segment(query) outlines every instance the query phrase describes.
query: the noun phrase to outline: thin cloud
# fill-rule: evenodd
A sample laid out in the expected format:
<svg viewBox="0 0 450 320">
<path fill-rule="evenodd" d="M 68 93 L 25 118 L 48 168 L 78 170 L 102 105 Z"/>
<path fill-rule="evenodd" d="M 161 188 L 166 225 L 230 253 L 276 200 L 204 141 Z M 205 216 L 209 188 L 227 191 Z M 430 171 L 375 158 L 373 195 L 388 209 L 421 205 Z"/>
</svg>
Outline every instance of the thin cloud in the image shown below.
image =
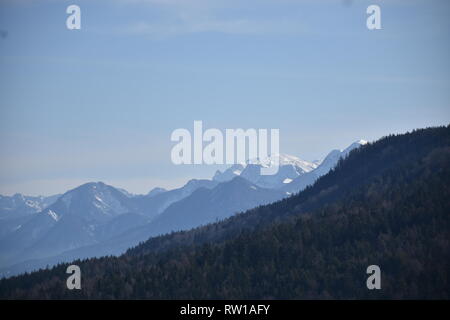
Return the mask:
<svg viewBox="0 0 450 320">
<path fill-rule="evenodd" d="M 157 36 L 171 36 L 210 32 L 215 33 L 248 35 L 273 34 L 294 34 L 301 33 L 303 28 L 299 23 L 286 21 L 262 21 L 246 19 L 233 19 L 229 20 L 211 19 L 206 20 L 182 21 L 171 23 L 155 23 L 142 21 L 130 25 L 121 29 L 121 33 L 126 34 Z"/>
<path fill-rule="evenodd" d="M 128 35 L 145 35 L 155 37 L 163 37 L 181 35 L 204 33 L 240 34 L 245 35 L 274 34 L 288 34 L 299 33 L 303 31 L 303 27 L 300 21 L 294 17 L 282 16 L 273 16 L 268 20 L 266 12 L 271 12 L 271 8 L 278 3 L 271 0 L 261 0 L 257 2 L 252 2 L 232 0 L 151 0 L 115 0 L 121 4 L 133 4 L 141 6 L 143 10 L 151 10 L 152 14 L 151 20 L 144 20 L 132 21 L 127 24 L 117 28 L 116 32 Z"/>
</svg>

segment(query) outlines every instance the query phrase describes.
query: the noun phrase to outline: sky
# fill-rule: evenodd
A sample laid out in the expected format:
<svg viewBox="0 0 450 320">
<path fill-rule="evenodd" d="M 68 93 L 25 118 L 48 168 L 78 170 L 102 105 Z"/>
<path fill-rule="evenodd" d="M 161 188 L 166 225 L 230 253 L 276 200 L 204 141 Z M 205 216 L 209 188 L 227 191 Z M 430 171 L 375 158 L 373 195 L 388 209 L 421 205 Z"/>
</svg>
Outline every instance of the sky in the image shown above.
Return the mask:
<svg viewBox="0 0 450 320">
<path fill-rule="evenodd" d="M 175 143 L 169 140 L 171 133 L 178 128 L 193 130 L 193 120 L 202 120 L 205 129 L 263 128 L 280 130 L 280 151 L 310 161 L 323 158 L 331 149 L 342 149 L 359 139 L 373 141 L 383 136 L 429 126 L 450 124 L 450 38 L 449 1 L 427 0 L 174 0 L 0 0 L 0 194 L 47 195 L 61 193 L 88 181 L 100 181 L 138 193 L 146 193 L 154 187 L 175 188 L 192 178 L 211 178 L 218 166 L 198 165 L 173 165 L 169 154 Z M 367 30 L 367 7 L 373 3 L 381 7 L 381 30 Z M 68 30 L 66 8 L 74 3 L 81 8 L 81 30 Z"/>
</svg>

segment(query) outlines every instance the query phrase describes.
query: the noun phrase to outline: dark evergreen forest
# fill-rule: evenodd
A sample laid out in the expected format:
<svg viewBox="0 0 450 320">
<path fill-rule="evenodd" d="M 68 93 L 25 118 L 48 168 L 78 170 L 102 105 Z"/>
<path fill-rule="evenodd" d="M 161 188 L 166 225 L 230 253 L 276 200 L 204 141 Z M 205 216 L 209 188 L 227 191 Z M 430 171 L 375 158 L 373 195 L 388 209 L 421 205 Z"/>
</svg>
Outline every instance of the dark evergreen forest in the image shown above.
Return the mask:
<svg viewBox="0 0 450 320">
<path fill-rule="evenodd" d="M 333 170 L 304 191 L 281 201 L 238 214 L 226 220 L 185 232 L 176 232 L 148 240 L 119 257 L 107 257 L 72 262 L 80 266 L 82 274 L 82 290 L 68 290 L 66 286 L 66 264 L 0 281 L 0 299 L 264 299 L 450 299 L 450 126 L 417 130 L 406 134 L 389 136 L 355 150 Z M 381 290 L 368 290 L 366 286 L 366 267 L 373 264 L 381 267 Z"/>
</svg>

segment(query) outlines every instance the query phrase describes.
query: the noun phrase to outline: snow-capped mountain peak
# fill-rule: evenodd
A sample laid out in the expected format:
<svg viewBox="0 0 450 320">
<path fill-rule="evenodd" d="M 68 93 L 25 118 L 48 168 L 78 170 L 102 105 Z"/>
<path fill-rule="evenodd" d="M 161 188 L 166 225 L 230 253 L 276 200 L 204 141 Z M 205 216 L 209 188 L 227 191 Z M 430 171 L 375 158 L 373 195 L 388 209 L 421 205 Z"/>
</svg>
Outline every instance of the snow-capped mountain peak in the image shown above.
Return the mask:
<svg viewBox="0 0 450 320">
<path fill-rule="evenodd" d="M 133 207 L 129 204 L 131 203 L 130 198 L 121 191 L 102 182 L 90 182 L 68 191 L 61 196 L 55 203 L 48 207 L 48 210 L 58 213 L 58 220 L 68 214 L 83 215 L 88 221 L 102 221 L 107 217 L 113 217 L 132 211 Z M 49 213 L 52 217 L 55 215 Z"/>
<path fill-rule="evenodd" d="M 235 164 L 223 172 L 217 171 L 213 178 L 213 180 L 220 182 L 231 181 L 235 176 L 240 176 L 260 187 L 269 188 L 277 188 L 303 174 L 314 170 L 317 166 L 317 164 L 306 161 L 294 156 L 285 154 L 275 154 L 263 159 L 258 158 L 249 160 L 244 164 Z M 275 165 L 279 164 L 279 169 L 277 173 L 273 175 L 261 175 L 261 168 Z"/>
<path fill-rule="evenodd" d="M 258 158 L 247 161 L 247 164 L 259 164 L 264 167 L 269 167 L 278 163 L 279 166 L 292 165 L 299 168 L 305 172 L 309 172 L 318 166 L 313 163 L 306 161 L 294 156 L 285 154 L 276 154 L 265 158 L 261 160 Z"/>
</svg>

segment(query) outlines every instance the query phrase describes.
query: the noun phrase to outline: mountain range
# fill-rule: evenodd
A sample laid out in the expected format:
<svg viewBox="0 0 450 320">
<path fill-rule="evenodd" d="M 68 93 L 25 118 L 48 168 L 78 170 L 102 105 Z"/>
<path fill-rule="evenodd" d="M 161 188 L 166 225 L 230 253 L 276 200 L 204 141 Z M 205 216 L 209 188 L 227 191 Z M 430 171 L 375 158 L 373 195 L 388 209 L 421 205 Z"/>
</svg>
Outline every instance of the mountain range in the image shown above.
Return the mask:
<svg viewBox="0 0 450 320">
<path fill-rule="evenodd" d="M 240 176 L 220 183 L 211 189 L 199 188 L 183 200 L 173 203 L 161 214 L 142 227 L 147 233 L 158 232 L 158 228 L 172 225 L 172 218 L 180 224 L 169 233 L 165 231 L 128 250 L 120 256 L 70 260 L 82 269 L 83 290 L 65 290 L 67 264 L 61 264 L 49 269 L 0 280 L 0 298 L 15 299 L 264 299 L 450 299 L 450 248 L 449 244 L 450 220 L 450 126 L 412 131 L 406 134 L 389 136 L 351 151 L 328 172 L 300 192 L 269 204 L 257 206 L 224 219 L 188 230 L 175 231 L 199 223 L 184 218 L 183 211 L 199 213 L 200 221 L 211 214 L 223 217 L 216 204 L 229 204 L 226 200 L 238 193 L 251 198 L 247 205 L 253 206 L 258 197 L 252 197 L 252 190 L 262 195 L 274 189 L 262 188 Z M 367 290 L 367 267 L 371 265 L 378 265 L 381 271 L 381 290 Z"/>
<path fill-rule="evenodd" d="M 341 158 L 345 158 L 353 150 L 367 143 L 361 139 L 343 150 L 332 150 L 323 161 L 309 162 L 293 156 L 281 154 L 265 159 L 261 164 L 247 163 L 234 165 L 223 172 L 217 171 L 212 180 L 190 180 L 181 188 L 170 190 L 155 188 L 145 195 L 133 195 L 122 189 L 115 188 L 100 182 L 87 183 L 59 195 L 48 197 L 29 197 L 18 195 L 0 198 L 0 275 L 8 276 L 76 259 L 112 255 L 119 255 L 149 238 L 176 231 L 194 228 L 225 219 L 237 213 L 262 205 L 274 202 L 299 192 L 311 185 L 319 178 L 334 168 Z M 274 162 L 278 160 L 280 167 L 277 175 L 260 175 L 260 168 Z"/>
</svg>

